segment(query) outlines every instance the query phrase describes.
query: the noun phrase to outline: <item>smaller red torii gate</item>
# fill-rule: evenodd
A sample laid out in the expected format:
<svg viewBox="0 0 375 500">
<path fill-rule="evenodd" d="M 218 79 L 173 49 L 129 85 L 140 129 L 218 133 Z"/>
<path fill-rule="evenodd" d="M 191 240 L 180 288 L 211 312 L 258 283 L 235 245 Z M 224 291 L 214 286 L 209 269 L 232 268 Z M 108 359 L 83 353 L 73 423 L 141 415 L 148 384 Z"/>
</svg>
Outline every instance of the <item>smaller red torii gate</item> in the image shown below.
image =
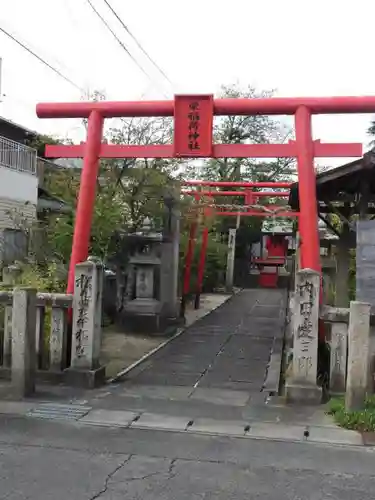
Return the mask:
<svg viewBox="0 0 375 500">
<path fill-rule="evenodd" d="M 180 194 L 193 197 L 197 201 L 206 196 L 208 204 L 202 206 L 205 215 L 212 213 L 219 216 L 249 216 L 268 217 L 272 216 L 281 217 L 299 217 L 299 212 L 287 210 L 287 207 L 272 205 L 261 205 L 263 206 L 252 205 L 258 196 L 274 198 L 277 197 L 289 197 L 289 191 L 267 191 L 261 192 L 251 191 L 250 188 L 267 187 L 273 187 L 290 188 L 290 183 L 257 182 L 201 181 L 183 181 L 181 185 L 186 185 L 199 187 L 201 186 L 230 187 L 239 185 L 247 189 L 240 191 L 222 191 L 212 190 L 208 191 L 194 190 L 182 190 Z M 186 300 L 190 291 L 191 271 L 193 261 L 193 257 L 198 227 L 198 217 L 196 216 L 192 221 L 190 225 L 188 246 L 185 258 L 183 285 L 180 314 L 183 318 L 185 314 Z M 200 297 L 202 290 L 209 231 L 207 225 L 204 225 L 202 233 L 202 241 L 200 251 L 197 273 L 197 278 L 195 298 L 195 308 L 199 309 Z M 236 197 L 241 196 L 245 196 L 245 205 L 236 207 L 243 209 L 239 211 L 222 211 L 220 205 L 210 204 L 210 199 L 217 196 L 231 196 Z M 199 204 L 195 207 L 199 210 Z M 227 208 L 232 208 L 229 204 Z"/>
<path fill-rule="evenodd" d="M 325 144 L 312 139 L 312 114 L 375 113 L 375 96 L 299 98 L 244 98 L 214 99 L 212 95 L 176 95 L 174 100 L 158 101 L 124 102 L 99 101 L 64 103 L 39 103 L 36 108 L 39 118 L 88 118 L 86 143 L 78 145 L 46 145 L 46 158 L 73 158 L 80 157 L 84 158 L 76 215 L 68 283 L 68 292 L 73 292 L 75 264 L 87 259 L 100 158 L 228 158 L 262 158 L 293 157 L 297 159 L 300 210 L 301 264 L 303 268 L 310 268 L 320 271 L 319 237 L 317 227 L 317 212 L 314 161 L 314 157 L 362 157 L 362 144 Z M 213 144 L 213 120 L 214 116 L 279 115 L 293 115 L 295 119 L 295 140 L 284 144 Z M 174 143 L 165 145 L 115 145 L 102 142 L 104 119 L 115 117 L 174 117 Z"/>
</svg>

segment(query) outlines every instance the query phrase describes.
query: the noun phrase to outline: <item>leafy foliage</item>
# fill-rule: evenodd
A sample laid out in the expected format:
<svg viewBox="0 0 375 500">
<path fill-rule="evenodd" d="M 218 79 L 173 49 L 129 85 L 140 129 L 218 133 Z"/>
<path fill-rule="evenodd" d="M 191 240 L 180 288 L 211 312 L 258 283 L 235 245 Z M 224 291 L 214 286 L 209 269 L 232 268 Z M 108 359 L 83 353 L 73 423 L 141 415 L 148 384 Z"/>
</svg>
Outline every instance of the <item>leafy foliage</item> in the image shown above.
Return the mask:
<svg viewBox="0 0 375 500">
<path fill-rule="evenodd" d="M 18 284 L 35 288 L 38 290 L 48 292 L 65 292 L 66 285 L 65 280 L 61 278 L 57 264 L 53 262 L 46 267 L 40 269 L 34 265 L 29 263 L 21 265 L 21 270 L 20 279 Z"/>
<path fill-rule="evenodd" d="M 329 405 L 328 414 L 333 416 L 336 422 L 342 427 L 363 432 L 370 431 L 375 431 L 375 395 L 367 396 L 365 402 L 363 411 L 346 411 L 345 406 L 345 402 L 343 398 L 335 398 L 330 401 Z"/>
<path fill-rule="evenodd" d="M 90 253 L 105 259 L 114 230 L 135 231 L 141 226 L 145 217 L 151 217 L 159 226 L 164 209 L 163 196 L 174 190 L 178 182 L 171 176 L 178 163 L 159 159 L 127 159 L 102 161 L 97 184 L 97 194 L 93 216 Z M 119 121 L 118 126 L 109 130 L 106 140 L 116 144 L 162 144 L 168 142 L 171 136 L 171 123 L 164 119 L 151 120 L 139 119 L 124 119 Z M 65 200 L 74 208 L 77 204 L 80 175 L 80 169 L 57 169 L 49 172 L 46 183 L 47 188 L 52 194 Z M 74 221 L 73 214 L 61 215 L 51 222 L 48 229 L 50 246 L 54 255 L 67 262 L 69 258 L 73 232 Z"/>
<path fill-rule="evenodd" d="M 190 166 L 190 172 L 196 178 L 221 181 L 276 181 L 282 178 L 290 177 L 294 171 L 294 159 L 286 158 L 281 158 L 270 161 L 258 161 L 251 158 L 225 158 L 223 159 L 211 159 L 205 162 L 204 168 L 195 166 Z M 214 138 L 216 143 L 233 144 L 283 143 L 292 137 L 292 130 L 286 126 L 267 116 L 253 115 L 249 116 L 234 116 L 216 117 L 214 124 Z M 272 96 L 272 91 L 259 92 L 251 86 L 243 89 L 237 85 L 223 86 L 219 95 L 220 98 L 261 98 Z"/>
<path fill-rule="evenodd" d="M 71 140 L 67 138 L 63 139 L 64 138 L 54 137 L 42 134 L 38 134 L 27 141 L 26 145 L 34 149 L 36 149 L 38 157 L 45 158 L 45 149 L 46 145 L 68 144 L 72 144 Z"/>
<path fill-rule="evenodd" d="M 368 129 L 367 130 L 368 135 L 372 137 L 375 137 L 375 120 L 372 120 L 370 125 Z M 375 146 L 375 141 L 373 138 L 370 143 L 371 146 Z"/>
<path fill-rule="evenodd" d="M 224 283 L 224 272 L 226 265 L 227 245 L 217 240 L 217 235 L 211 231 L 209 234 L 206 257 L 203 281 L 203 291 L 212 291 L 216 288 L 221 287 Z M 196 242 L 194 249 L 194 256 L 192 264 L 190 289 L 193 294 L 196 290 L 198 265 L 201 245 L 201 234 Z M 182 283 L 185 266 L 185 259 L 188 243 L 188 234 L 182 233 L 180 241 L 180 257 L 179 268 L 180 278 L 179 282 Z"/>
<path fill-rule="evenodd" d="M 291 158 L 279 158 L 268 161 L 261 161 L 250 158 L 216 158 L 205 161 L 203 165 L 195 162 L 188 166 L 187 171 L 188 176 L 198 179 L 218 181 L 241 181 L 245 182 L 284 181 L 291 181 L 295 172 L 295 161 Z M 214 124 L 214 137 L 216 143 L 235 144 L 283 143 L 292 137 L 292 131 L 285 125 L 269 117 L 257 115 L 253 116 L 236 116 L 216 117 Z M 259 239 L 261 229 L 264 219 L 257 217 L 242 217 L 240 223 L 240 229 L 237 240 L 237 256 L 240 250 L 245 254 L 251 242 Z M 242 89 L 239 85 L 222 86 L 219 98 L 255 98 L 269 97 L 274 93 L 271 91 L 259 92 L 251 86 Z M 223 235 L 222 240 L 226 240 L 229 228 L 236 226 L 236 219 L 232 216 L 225 217 L 219 216 L 215 222 L 215 229 L 219 234 Z M 244 196 L 234 197 L 228 197 L 218 196 L 213 198 L 212 202 L 218 205 L 236 205 L 241 206 L 245 204 Z M 258 203 L 281 205 L 286 202 L 279 199 L 266 198 Z M 275 223 L 284 222 L 285 219 L 274 219 Z"/>
</svg>

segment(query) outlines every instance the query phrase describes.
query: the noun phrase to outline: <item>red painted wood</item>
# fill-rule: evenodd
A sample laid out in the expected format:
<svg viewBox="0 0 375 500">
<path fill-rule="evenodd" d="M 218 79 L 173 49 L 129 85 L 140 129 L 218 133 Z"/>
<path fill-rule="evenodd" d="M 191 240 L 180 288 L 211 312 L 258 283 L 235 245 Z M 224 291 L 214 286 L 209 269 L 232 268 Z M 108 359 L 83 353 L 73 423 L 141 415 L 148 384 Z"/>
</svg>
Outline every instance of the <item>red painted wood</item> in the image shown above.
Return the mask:
<svg viewBox="0 0 375 500">
<path fill-rule="evenodd" d="M 214 99 L 214 115 L 293 115 L 300 106 L 306 106 L 312 114 L 368 113 L 375 113 L 375 96 L 342 96 L 338 97 L 261 98 L 257 99 Z M 115 101 L 48 103 L 39 103 L 36 107 L 37 116 L 41 118 L 87 118 L 93 110 L 99 111 L 104 118 L 117 117 L 131 117 L 174 116 L 174 100 L 167 101 Z"/>
<path fill-rule="evenodd" d="M 261 158 L 293 157 L 297 156 L 297 151 L 294 144 L 216 144 L 212 145 L 212 150 L 210 145 L 202 145 L 200 151 L 193 151 L 189 154 L 186 150 L 186 144 L 184 150 L 178 153 L 178 149 L 175 150 L 173 145 L 124 145 L 106 144 L 102 143 L 100 150 L 100 158 L 173 158 L 177 156 L 190 157 L 237 158 L 246 158 L 248 157 Z M 362 144 L 353 143 L 333 144 L 316 143 L 314 146 L 314 157 L 358 157 L 362 155 Z M 46 145 L 45 156 L 51 158 L 82 158 L 84 155 L 84 144 L 78 145 Z"/>
<path fill-rule="evenodd" d="M 213 95 L 175 95 L 174 114 L 174 130 L 173 153 L 173 157 L 211 157 L 213 144 L 212 141 L 213 116 Z"/>
</svg>

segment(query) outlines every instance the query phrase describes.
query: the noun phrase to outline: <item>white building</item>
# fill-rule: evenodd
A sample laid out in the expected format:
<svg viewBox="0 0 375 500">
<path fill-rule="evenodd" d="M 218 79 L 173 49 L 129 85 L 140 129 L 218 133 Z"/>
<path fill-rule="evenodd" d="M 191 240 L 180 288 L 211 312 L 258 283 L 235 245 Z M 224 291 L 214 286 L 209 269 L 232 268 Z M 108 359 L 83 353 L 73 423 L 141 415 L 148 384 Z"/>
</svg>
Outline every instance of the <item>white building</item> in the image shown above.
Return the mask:
<svg viewBox="0 0 375 500">
<path fill-rule="evenodd" d="M 27 231 L 36 219 L 36 210 L 38 199 L 38 180 L 36 168 L 37 151 L 0 135 L 0 260 L 4 265 L 25 254 L 27 249 Z"/>
<path fill-rule="evenodd" d="M 65 212 L 66 208 L 64 202 L 51 196 L 42 188 L 45 166 L 55 166 L 38 157 L 36 150 L 26 145 L 31 139 L 36 138 L 38 134 L 8 120 L 0 117 L 0 265 L 7 265 L 27 255 L 28 235 L 29 229 L 35 225 L 39 214 L 41 217 L 52 212 Z"/>
</svg>

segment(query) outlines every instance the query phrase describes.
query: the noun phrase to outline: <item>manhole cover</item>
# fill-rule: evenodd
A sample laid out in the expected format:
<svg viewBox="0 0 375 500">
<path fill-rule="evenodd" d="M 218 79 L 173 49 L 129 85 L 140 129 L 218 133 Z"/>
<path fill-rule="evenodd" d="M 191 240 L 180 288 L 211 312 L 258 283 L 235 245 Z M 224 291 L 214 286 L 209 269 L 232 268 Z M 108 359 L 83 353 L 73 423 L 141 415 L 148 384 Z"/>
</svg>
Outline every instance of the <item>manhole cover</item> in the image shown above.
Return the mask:
<svg viewBox="0 0 375 500">
<path fill-rule="evenodd" d="M 92 408 L 80 405 L 69 405 L 50 403 L 45 403 L 40 405 L 36 408 L 32 409 L 27 415 L 31 417 L 49 419 L 77 420 L 81 418 L 87 414 Z"/>
</svg>

